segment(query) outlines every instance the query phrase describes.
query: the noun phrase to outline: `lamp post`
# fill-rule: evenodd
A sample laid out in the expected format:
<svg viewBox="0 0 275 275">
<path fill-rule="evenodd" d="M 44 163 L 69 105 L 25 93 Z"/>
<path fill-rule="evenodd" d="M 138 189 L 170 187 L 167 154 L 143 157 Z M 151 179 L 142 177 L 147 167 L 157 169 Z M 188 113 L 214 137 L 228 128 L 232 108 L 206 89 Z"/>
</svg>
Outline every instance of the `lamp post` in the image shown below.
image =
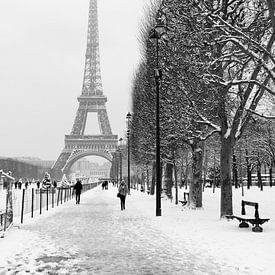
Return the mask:
<svg viewBox="0 0 275 275">
<path fill-rule="evenodd" d="M 128 184 L 128 189 L 130 193 L 131 182 L 130 184 L 130 124 L 131 114 L 129 111 L 126 116 L 127 122 L 127 162 L 128 178 L 127 176 Z"/>
<path fill-rule="evenodd" d="M 160 17 L 158 17 L 156 26 L 152 29 L 151 30 L 149 34 L 149 38 L 152 39 L 156 40 L 156 67 L 154 70 L 154 74 L 156 85 L 156 216 L 161 216 L 161 173 L 160 152 L 160 136 L 159 115 L 159 101 L 160 83 L 162 75 L 162 71 L 159 67 L 159 40 L 161 37 L 163 33 L 164 27 L 163 23 Z"/>
<path fill-rule="evenodd" d="M 116 151 L 115 153 L 115 180 L 117 185 L 118 185 L 119 173 L 119 166 L 118 155 Z"/>
<path fill-rule="evenodd" d="M 119 175 L 119 179 L 121 183 L 122 180 L 122 153 L 121 149 L 122 141 L 124 139 L 120 138 L 119 141 L 119 150 L 118 148 L 119 154 L 119 168 L 120 166 Z"/>
</svg>

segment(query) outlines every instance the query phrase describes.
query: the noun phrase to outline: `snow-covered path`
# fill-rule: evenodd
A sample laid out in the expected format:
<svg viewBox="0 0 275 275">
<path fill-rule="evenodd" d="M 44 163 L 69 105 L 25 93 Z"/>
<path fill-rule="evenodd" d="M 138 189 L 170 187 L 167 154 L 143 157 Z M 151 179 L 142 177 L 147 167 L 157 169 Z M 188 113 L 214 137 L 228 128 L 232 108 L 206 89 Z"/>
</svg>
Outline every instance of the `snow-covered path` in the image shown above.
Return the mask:
<svg viewBox="0 0 275 275">
<path fill-rule="evenodd" d="M 26 223 L 18 229 L 14 228 L 1 244 L 7 248 L 10 244 L 10 239 L 13 239 L 14 246 L 9 248 L 0 260 L 0 274 L 189 274 L 240 274 L 237 268 L 221 261 L 217 262 L 207 254 L 201 253 L 199 247 L 194 247 L 191 252 L 185 247 L 192 247 L 191 243 L 187 244 L 168 234 L 155 221 L 161 217 L 154 217 L 154 206 L 147 195 L 133 191 L 131 196 L 126 198 L 126 211 L 120 211 L 119 200 L 116 196 L 116 189 L 103 190 L 97 188 L 83 194 L 80 205 L 75 205 L 74 201 L 70 201 L 49 213 Z M 148 212 L 148 207 L 152 207 L 152 211 Z"/>
</svg>

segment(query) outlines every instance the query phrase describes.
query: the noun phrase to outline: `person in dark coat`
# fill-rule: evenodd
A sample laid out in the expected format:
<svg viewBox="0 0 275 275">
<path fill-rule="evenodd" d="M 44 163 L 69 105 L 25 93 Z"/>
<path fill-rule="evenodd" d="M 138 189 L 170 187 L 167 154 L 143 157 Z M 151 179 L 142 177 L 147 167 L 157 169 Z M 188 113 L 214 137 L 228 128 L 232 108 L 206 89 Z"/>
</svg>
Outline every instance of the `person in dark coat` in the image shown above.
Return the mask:
<svg viewBox="0 0 275 275">
<path fill-rule="evenodd" d="M 121 204 L 121 210 L 125 210 L 125 202 L 127 194 L 129 194 L 129 191 L 127 186 L 124 180 L 122 180 L 118 188 L 118 192 Z"/>
<path fill-rule="evenodd" d="M 83 187 L 81 181 L 79 180 L 78 179 L 74 187 L 75 190 L 76 204 L 79 204 L 80 203 L 80 199 L 81 193 Z"/>
<path fill-rule="evenodd" d="M 57 183 L 54 179 L 53 183 L 53 187 L 56 188 L 57 188 Z"/>
</svg>

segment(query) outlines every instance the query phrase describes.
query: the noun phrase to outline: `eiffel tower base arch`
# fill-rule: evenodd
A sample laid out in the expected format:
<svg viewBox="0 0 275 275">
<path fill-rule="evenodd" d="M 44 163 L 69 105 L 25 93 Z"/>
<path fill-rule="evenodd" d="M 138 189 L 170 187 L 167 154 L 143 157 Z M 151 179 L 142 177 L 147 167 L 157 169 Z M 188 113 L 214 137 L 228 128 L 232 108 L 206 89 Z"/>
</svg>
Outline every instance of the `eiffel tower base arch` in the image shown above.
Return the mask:
<svg viewBox="0 0 275 275">
<path fill-rule="evenodd" d="M 108 161 L 112 162 L 113 157 L 112 152 L 116 151 L 117 145 L 117 135 L 99 135 L 89 136 L 85 135 L 81 136 L 69 135 L 65 135 L 65 147 L 59 156 L 59 157 L 53 166 L 51 172 L 53 176 L 51 177 L 57 180 L 61 180 L 63 174 L 69 175 L 70 170 L 73 164 L 78 160 L 84 157 L 89 156 L 98 156 L 103 158 Z"/>
</svg>

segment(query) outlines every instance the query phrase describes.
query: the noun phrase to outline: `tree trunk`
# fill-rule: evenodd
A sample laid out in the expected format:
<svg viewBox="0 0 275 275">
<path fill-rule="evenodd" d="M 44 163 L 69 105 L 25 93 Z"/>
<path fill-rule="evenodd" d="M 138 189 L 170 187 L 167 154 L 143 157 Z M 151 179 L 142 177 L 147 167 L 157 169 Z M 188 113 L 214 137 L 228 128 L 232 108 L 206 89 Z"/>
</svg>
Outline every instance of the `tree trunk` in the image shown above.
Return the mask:
<svg viewBox="0 0 275 275">
<path fill-rule="evenodd" d="M 221 189 L 220 214 L 220 218 L 225 217 L 225 215 L 232 215 L 233 213 L 232 198 L 232 193 L 231 172 L 231 167 L 232 149 L 233 143 L 230 138 L 225 138 L 223 134 L 221 136 L 221 152 L 220 156 L 221 156 L 220 164 L 221 170 L 220 168 L 221 182 Z"/>
<path fill-rule="evenodd" d="M 151 195 L 154 195 L 155 191 L 156 174 L 156 165 L 155 160 L 152 164 L 152 178 L 150 192 Z"/>
<path fill-rule="evenodd" d="M 163 192 L 166 197 L 170 199 L 172 199 L 172 192 L 173 174 L 173 164 L 171 163 L 166 163 L 164 166 L 164 177 L 163 188 Z"/>
<path fill-rule="evenodd" d="M 233 183 L 236 189 L 239 187 L 238 180 L 237 162 L 236 156 L 234 152 L 233 154 L 232 159 L 233 164 L 232 162 L 233 179 Z"/>
<path fill-rule="evenodd" d="M 272 164 L 270 164 L 269 171 L 269 177 L 270 187 L 272 187 Z"/>
<path fill-rule="evenodd" d="M 175 188 L 175 203 L 177 206 L 178 202 L 178 184 L 177 175 L 177 171 L 176 162 L 174 158 L 173 162 L 174 172 Z"/>
<path fill-rule="evenodd" d="M 149 168 L 147 164 L 146 167 L 146 191 L 149 190 Z"/>
<path fill-rule="evenodd" d="M 251 183 L 252 185 L 251 172 L 251 165 L 249 161 L 248 151 L 247 144 L 247 139 L 246 142 L 246 157 L 247 173 L 247 189 L 250 189 Z"/>
<path fill-rule="evenodd" d="M 216 179 L 217 179 L 216 174 L 216 150 L 214 147 L 214 151 L 213 158 L 214 156 L 213 165 L 214 170 L 213 173 L 213 183 L 212 190 L 213 188 L 213 193 L 215 193 L 215 188 L 217 184 Z"/>
<path fill-rule="evenodd" d="M 248 183 L 247 187 L 249 190 L 251 185 L 252 187 L 252 176 L 251 165 L 249 162 L 248 169 Z"/>
<path fill-rule="evenodd" d="M 242 167 L 243 169 L 242 162 L 242 157 L 243 159 L 242 154 L 242 150 L 240 146 L 239 151 L 239 168 L 240 174 L 239 172 L 240 176 L 240 181 L 242 193 L 242 196 L 244 196 L 244 192 L 243 179 L 243 171 Z"/>
<path fill-rule="evenodd" d="M 208 166 L 208 152 L 207 147 L 205 151 L 204 149 L 205 154 L 204 161 L 203 176 L 203 192 L 205 187 L 206 182 L 206 178 Z"/>
<path fill-rule="evenodd" d="M 194 141 L 193 145 L 192 146 L 192 179 L 189 190 L 189 205 L 191 208 L 202 207 L 202 174 L 203 154 L 203 142 L 201 141 Z"/>
<path fill-rule="evenodd" d="M 257 167 L 257 171 L 258 187 L 259 187 L 262 192 L 263 190 L 263 186 L 261 174 L 261 164 L 259 156 L 259 152 L 258 154 Z"/>
<path fill-rule="evenodd" d="M 186 153 L 186 160 L 185 158 L 186 162 L 186 166 L 185 177 L 185 189 L 187 189 L 188 185 L 188 150 Z"/>
<path fill-rule="evenodd" d="M 179 175 L 180 177 L 180 181 L 179 186 L 180 188 L 183 187 L 184 183 L 183 182 L 183 156 L 182 154 L 181 160 L 180 171 Z"/>
</svg>

